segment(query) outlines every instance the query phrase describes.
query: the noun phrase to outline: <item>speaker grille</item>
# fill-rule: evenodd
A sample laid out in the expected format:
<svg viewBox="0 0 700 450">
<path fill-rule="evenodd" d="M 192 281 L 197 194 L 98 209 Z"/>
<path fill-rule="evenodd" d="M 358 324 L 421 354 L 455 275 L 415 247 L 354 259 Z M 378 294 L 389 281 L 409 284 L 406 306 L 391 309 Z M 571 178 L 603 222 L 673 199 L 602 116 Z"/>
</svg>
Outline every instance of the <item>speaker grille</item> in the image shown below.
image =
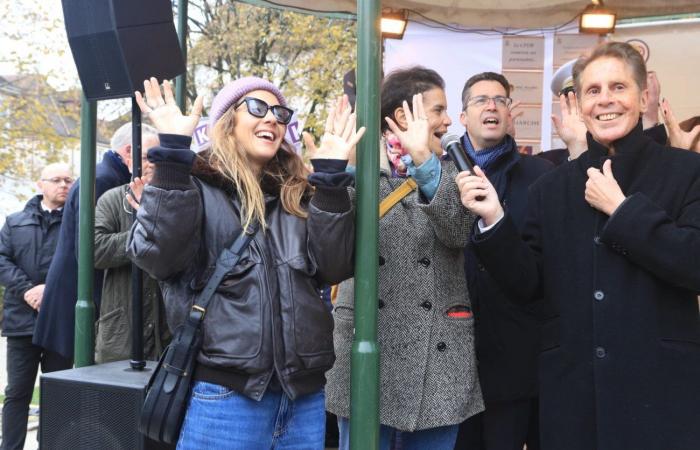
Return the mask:
<svg viewBox="0 0 700 450">
<path fill-rule="evenodd" d="M 143 392 L 139 390 L 54 380 L 42 381 L 41 440 L 43 449 L 120 449 L 129 450 L 143 448 L 143 436 L 138 433 L 136 425 L 143 398 Z"/>
</svg>

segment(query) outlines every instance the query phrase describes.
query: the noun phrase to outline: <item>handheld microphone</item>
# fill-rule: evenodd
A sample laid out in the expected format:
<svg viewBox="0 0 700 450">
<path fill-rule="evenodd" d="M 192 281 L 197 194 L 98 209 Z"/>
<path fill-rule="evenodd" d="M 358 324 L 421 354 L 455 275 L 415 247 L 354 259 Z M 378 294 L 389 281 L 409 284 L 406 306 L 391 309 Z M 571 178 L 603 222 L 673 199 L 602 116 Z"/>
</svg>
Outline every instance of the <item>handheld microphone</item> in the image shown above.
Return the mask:
<svg viewBox="0 0 700 450">
<path fill-rule="evenodd" d="M 475 175 L 473 162 L 462 146 L 459 136 L 447 133 L 441 139 L 441 147 L 451 158 L 459 172 L 467 171 L 474 175 Z M 484 200 L 484 196 L 478 196 L 475 200 L 480 201 Z"/>
<path fill-rule="evenodd" d="M 442 136 L 440 143 L 441 147 L 450 157 L 459 171 L 468 171 L 472 174 L 475 174 L 473 169 L 474 165 L 461 144 L 460 137 L 454 134 L 449 134 L 449 133 Z"/>
</svg>

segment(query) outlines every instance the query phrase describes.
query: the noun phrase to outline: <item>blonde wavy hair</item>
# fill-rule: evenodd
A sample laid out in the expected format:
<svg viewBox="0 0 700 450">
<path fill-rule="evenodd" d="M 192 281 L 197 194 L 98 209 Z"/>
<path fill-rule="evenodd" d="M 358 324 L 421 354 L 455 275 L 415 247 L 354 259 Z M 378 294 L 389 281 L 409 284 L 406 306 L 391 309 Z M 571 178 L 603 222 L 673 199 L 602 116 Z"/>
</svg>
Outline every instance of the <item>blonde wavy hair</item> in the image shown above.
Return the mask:
<svg viewBox="0 0 700 450">
<path fill-rule="evenodd" d="M 302 160 L 288 142 L 283 141 L 274 157 L 264 166 L 260 174 L 256 174 L 252 169 L 245 149 L 241 147 L 234 137 L 234 130 L 236 123 L 236 111 L 231 108 L 220 117 L 210 132 L 211 148 L 208 161 L 211 166 L 234 184 L 238 192 L 241 204 L 241 222 L 246 229 L 250 226 L 253 220 L 258 220 L 263 230 L 266 229 L 264 192 L 279 195 L 283 209 L 288 213 L 301 218 L 308 217 L 304 204 L 311 192 L 311 188 L 307 181 L 308 171 Z"/>
</svg>

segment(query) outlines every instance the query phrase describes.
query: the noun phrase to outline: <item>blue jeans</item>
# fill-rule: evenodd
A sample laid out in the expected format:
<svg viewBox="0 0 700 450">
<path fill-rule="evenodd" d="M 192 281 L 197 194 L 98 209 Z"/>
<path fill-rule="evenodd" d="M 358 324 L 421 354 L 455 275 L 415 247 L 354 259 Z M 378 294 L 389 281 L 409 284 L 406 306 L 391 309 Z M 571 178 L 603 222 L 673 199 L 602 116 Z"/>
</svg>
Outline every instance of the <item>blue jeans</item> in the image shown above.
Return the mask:
<svg viewBox="0 0 700 450">
<path fill-rule="evenodd" d="M 271 449 L 290 450 L 323 450 L 325 434 L 325 394 L 323 390 L 292 400 L 283 392 L 272 392 L 268 390 L 259 402 L 248 398 L 226 387 L 197 380 L 193 387 L 191 397 L 177 446 L 178 450 L 191 449 L 267 450 Z"/>
<path fill-rule="evenodd" d="M 397 450 L 453 450 L 456 441 L 458 430 L 458 425 L 452 425 L 421 430 L 410 432 L 400 431 L 388 426 L 380 425 L 380 435 L 379 450 L 388 450 L 392 449 Z M 349 419 L 338 417 L 339 435 L 339 450 L 349 450 L 349 440 L 350 432 Z"/>
</svg>

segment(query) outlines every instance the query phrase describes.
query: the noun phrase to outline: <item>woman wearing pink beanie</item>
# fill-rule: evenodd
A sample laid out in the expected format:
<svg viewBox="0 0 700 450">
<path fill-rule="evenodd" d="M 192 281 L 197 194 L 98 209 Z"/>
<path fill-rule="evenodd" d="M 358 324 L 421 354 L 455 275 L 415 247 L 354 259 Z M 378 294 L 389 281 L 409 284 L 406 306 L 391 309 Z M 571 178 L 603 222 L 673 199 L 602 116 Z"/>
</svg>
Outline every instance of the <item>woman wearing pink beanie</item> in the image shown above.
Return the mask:
<svg viewBox="0 0 700 450">
<path fill-rule="evenodd" d="M 170 330 L 183 323 L 198 293 L 203 289 L 222 251 L 230 246 L 243 229 L 255 235 L 237 265 L 225 275 L 208 306 L 202 325 L 202 347 L 197 359 L 189 403 L 178 444 L 179 449 L 223 448 L 232 449 L 323 449 L 325 431 L 324 374 L 334 363 L 332 336 L 333 319 L 316 292 L 320 284 L 334 284 L 352 276 L 354 214 L 345 188 L 353 179 L 345 170 L 347 155 L 365 131 L 355 129 L 355 114 L 331 112 L 314 164 L 316 172 L 310 177 L 301 159 L 283 138 L 293 113 L 279 89 L 267 80 L 248 76 L 229 83 L 216 95 L 210 109 L 210 150 L 197 154 L 189 150 L 192 135 L 202 112 L 202 99 L 196 99 L 191 115 L 183 115 L 175 103 L 169 81 L 163 82 L 163 92 L 154 77 L 144 82 L 145 97 L 136 92 L 138 104 L 160 132 L 160 146 L 149 150 L 148 158 L 156 167 L 151 185 L 146 186 L 128 244 L 131 259 L 161 282 Z"/>
</svg>

